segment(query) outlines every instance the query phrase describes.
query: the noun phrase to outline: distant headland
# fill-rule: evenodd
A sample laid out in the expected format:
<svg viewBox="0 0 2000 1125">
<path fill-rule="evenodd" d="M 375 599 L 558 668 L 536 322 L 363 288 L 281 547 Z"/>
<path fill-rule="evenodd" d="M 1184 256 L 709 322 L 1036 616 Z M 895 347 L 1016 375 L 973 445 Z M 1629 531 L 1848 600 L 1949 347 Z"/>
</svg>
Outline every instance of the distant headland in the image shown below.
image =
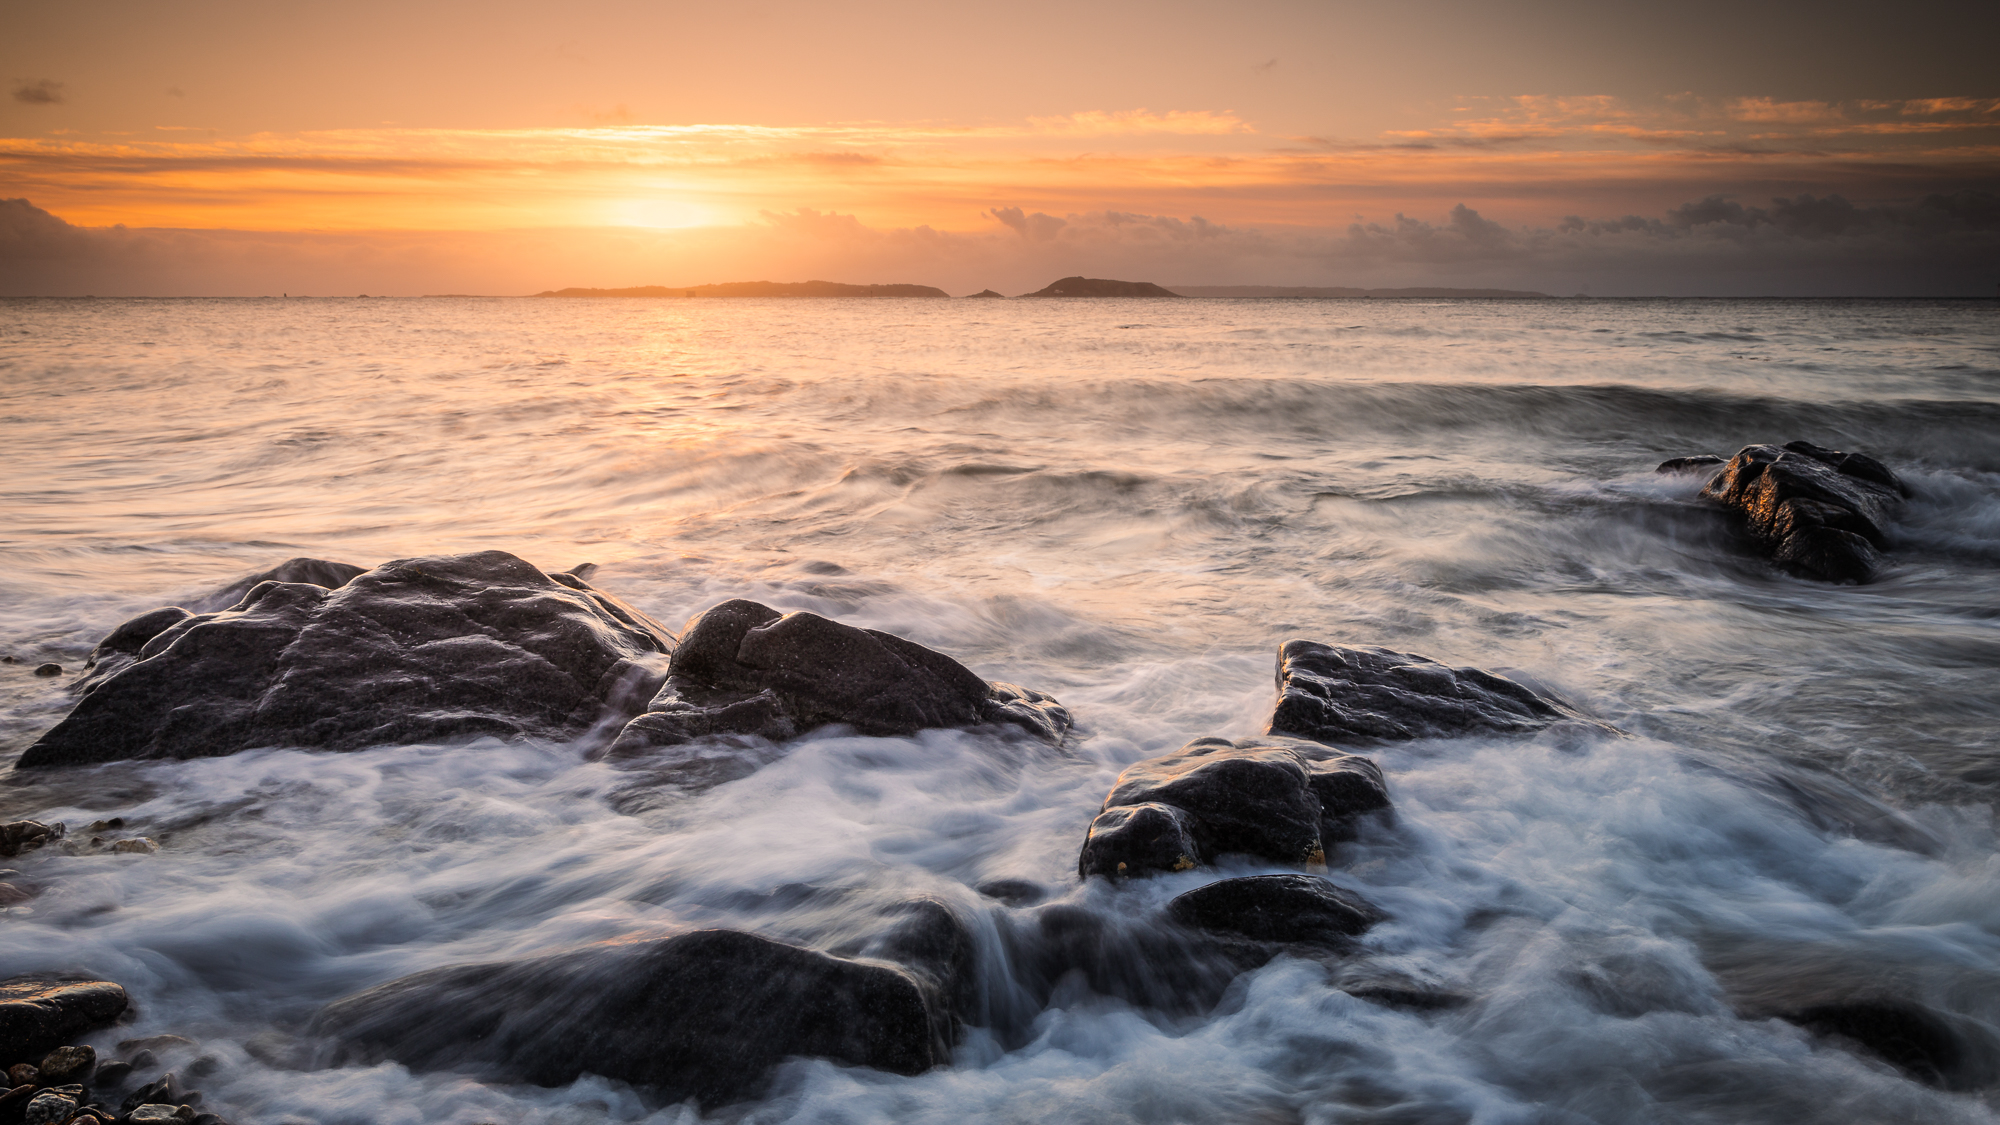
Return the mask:
<svg viewBox="0 0 2000 1125">
<path fill-rule="evenodd" d="M 1171 291 L 1153 283 L 1089 278 L 1074 276 L 1055 281 L 1041 290 L 1022 295 L 1026 297 L 1179 297 L 1184 294 Z"/>
<path fill-rule="evenodd" d="M 794 283 L 759 281 L 712 284 L 693 286 L 646 286 L 610 289 L 568 288 L 538 293 L 538 297 L 730 298 L 755 297 L 810 298 L 869 298 L 892 297 L 948 298 L 949 294 L 937 288 L 913 284 L 877 284 L 859 285 L 814 280 Z"/>
<path fill-rule="evenodd" d="M 1429 287 L 1372 289 L 1341 287 L 1256 286 L 1179 286 L 1177 292 L 1188 297 L 1222 298 L 1312 298 L 1329 299 L 1354 298 L 1546 298 L 1551 295 L 1539 292 L 1498 289 Z"/>
</svg>

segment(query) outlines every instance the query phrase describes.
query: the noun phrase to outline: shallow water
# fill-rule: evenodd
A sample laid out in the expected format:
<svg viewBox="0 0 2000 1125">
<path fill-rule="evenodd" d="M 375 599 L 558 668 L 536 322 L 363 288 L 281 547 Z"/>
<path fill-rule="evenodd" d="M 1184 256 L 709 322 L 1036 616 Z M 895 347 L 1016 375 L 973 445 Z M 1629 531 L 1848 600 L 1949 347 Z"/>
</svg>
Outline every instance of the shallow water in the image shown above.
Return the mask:
<svg viewBox="0 0 2000 1125">
<path fill-rule="evenodd" d="M 117 622 L 297 554 L 360 562 L 497 546 L 553 569 L 596 561 L 595 582 L 670 624 L 736 595 L 902 634 L 1068 703 L 1081 728 L 1063 753 L 961 732 L 882 740 L 826 731 L 766 753 L 761 770 L 703 793 L 663 793 L 566 745 L 477 743 L 329 754 L 286 751 L 5 777 L 0 818 L 124 819 L 163 845 L 157 856 L 31 854 L 11 864 L 48 889 L 0 922 L 0 974 L 74 966 L 126 983 L 141 1010 L 127 1036 L 168 1030 L 202 1039 L 209 1104 L 239 1122 L 677 1121 L 694 1112 L 597 1079 L 555 1091 L 378 1068 L 294 1071 L 259 1059 L 329 998 L 423 967 L 555 949 L 596 938 L 726 925 L 834 948 L 911 892 L 943 896 L 979 923 L 985 1017 L 950 1066 L 912 1079 L 803 1061 L 786 1067 L 767 1101 L 718 1113 L 752 1121 L 1982 1121 L 1996 1117 L 1990 1087 L 1947 1092 L 1757 1012 L 1763 992 L 1871 982 L 2000 1035 L 2000 867 L 1993 826 L 2000 748 L 2000 322 L 1981 302 L 783 301 L 367 300 L 0 301 L 0 650 L 0 753 L 15 755 L 68 709 L 65 683 L 28 674 L 44 659 L 73 668 Z M 1387 769 L 1399 826 L 1338 853 L 1331 874 L 1395 916 L 1366 941 L 1376 961 L 1471 995 L 1458 1010 L 1396 1011 L 1338 991 L 1321 964 L 1287 959 L 1239 979 L 1214 1012 L 1162 1014 L 1063 983 L 1045 1001 L 1017 980 L 1001 937 L 1025 915 L 971 889 L 1000 877 L 1039 882 L 1054 899 L 1124 915 L 1218 876 L 1197 870 L 1120 888 L 1075 882 L 1075 848 L 1119 768 L 1202 735 L 1249 736 L 1268 712 L 1273 651 L 1291 636 L 1393 647 L 1527 677 L 1635 736 L 1590 743 L 1456 739 L 1369 752 Z M 1772 572 L 1692 498 L 1700 478 L 1653 475 L 1660 458 L 1798 438 L 1878 455 L 1914 486 L 1882 582 L 1827 587 Z"/>
</svg>

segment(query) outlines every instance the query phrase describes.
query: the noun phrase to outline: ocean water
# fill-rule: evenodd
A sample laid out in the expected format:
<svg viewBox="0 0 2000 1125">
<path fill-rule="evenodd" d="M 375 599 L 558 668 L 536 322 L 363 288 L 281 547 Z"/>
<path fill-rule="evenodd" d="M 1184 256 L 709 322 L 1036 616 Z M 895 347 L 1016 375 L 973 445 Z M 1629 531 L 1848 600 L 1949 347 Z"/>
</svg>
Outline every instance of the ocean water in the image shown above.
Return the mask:
<svg viewBox="0 0 2000 1125">
<path fill-rule="evenodd" d="M 356 562 L 501 547 L 551 570 L 597 562 L 594 581 L 670 625 L 738 596 L 899 633 L 1067 703 L 1080 728 L 1060 752 L 958 731 L 887 740 L 826 730 L 765 752 L 749 775 L 701 793 L 648 792 L 646 777 L 562 744 L 479 742 L 328 754 L 273 748 L 217 759 L 0 775 L 0 819 L 124 820 L 162 845 L 157 855 L 34 853 L 8 863 L 43 891 L 0 919 L 0 973 L 80 968 L 126 984 L 138 1017 L 92 1042 L 170 1031 L 200 1040 L 208 1108 L 243 1123 L 692 1121 L 697 1111 L 597 1078 L 552 1090 L 380 1067 L 296 1070 L 279 1046 L 327 999 L 422 968 L 718 924 L 833 947 L 893 899 L 932 893 L 972 918 L 981 946 L 981 1018 L 949 1066 L 912 1078 L 796 1060 L 762 1101 L 715 1111 L 731 1122 L 1992 1122 L 2000 1095 L 2000 316 L 1990 302 L 1686 301 L 659 301 L 314 299 L 0 301 L 0 653 L 0 754 L 10 759 L 68 710 L 70 677 L 32 677 L 42 660 L 74 669 L 112 626 L 299 554 Z M 1130 918 L 1242 865 L 1111 886 L 1075 880 L 1082 832 L 1120 768 L 1201 735 L 1250 736 L 1268 714 L 1275 647 L 1291 637 L 1392 647 L 1527 678 L 1630 733 L 1631 738 L 1426 741 L 1379 750 L 1400 821 L 1332 856 L 1330 877 L 1388 909 L 1363 957 L 1468 996 L 1462 1007 L 1408 1011 L 1355 999 L 1321 962 L 1284 958 L 1238 979 L 1212 1011 L 1161 1013 L 1065 981 L 1044 997 L 1019 981 L 1002 938 L 1025 914 L 973 889 L 997 878 L 1034 881 L 1054 900 Z M 1653 474 L 1661 458 L 1799 438 L 1879 456 L 1914 488 L 1881 582 L 1836 588 L 1775 573 L 1693 497 L 1701 478 Z M 1797 997 L 1860 991 L 1901 996 L 1956 1023 L 1968 1045 L 1960 1080 L 1941 1086 L 1762 1013 Z"/>
</svg>

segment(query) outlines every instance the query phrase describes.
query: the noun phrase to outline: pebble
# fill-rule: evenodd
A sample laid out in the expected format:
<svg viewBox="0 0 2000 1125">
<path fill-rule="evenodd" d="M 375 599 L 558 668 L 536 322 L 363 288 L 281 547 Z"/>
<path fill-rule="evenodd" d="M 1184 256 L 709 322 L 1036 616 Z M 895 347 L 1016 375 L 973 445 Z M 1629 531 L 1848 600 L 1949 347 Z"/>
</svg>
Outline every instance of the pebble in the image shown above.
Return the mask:
<svg viewBox="0 0 2000 1125">
<path fill-rule="evenodd" d="M 73 1082 L 82 1082 L 88 1079 L 96 1063 L 95 1049 L 87 1045 L 57 1047 L 39 1062 L 40 1080 L 46 1085 L 61 1086 Z"/>
<path fill-rule="evenodd" d="M 151 854 L 158 851 L 158 844 L 147 837 L 136 837 L 116 840 L 111 845 L 111 849 L 114 853 L 127 854 Z"/>
<path fill-rule="evenodd" d="M 60 1125 L 71 1117 L 78 1108 L 75 1100 L 53 1091 L 43 1091 L 30 1099 L 25 1107 L 24 1125 Z"/>
<path fill-rule="evenodd" d="M 55 663 L 45 663 L 38 666 L 34 671 L 35 675 L 41 677 L 52 677 L 61 675 L 63 671 L 62 665 Z"/>
</svg>

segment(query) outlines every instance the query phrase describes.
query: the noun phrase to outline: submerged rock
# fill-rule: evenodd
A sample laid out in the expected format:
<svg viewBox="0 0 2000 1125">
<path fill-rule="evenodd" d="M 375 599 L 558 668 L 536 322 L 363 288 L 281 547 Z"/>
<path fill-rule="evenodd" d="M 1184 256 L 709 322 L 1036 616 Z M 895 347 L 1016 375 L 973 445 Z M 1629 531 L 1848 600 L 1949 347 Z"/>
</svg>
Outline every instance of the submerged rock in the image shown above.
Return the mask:
<svg viewBox="0 0 2000 1125">
<path fill-rule="evenodd" d="M 753 601 L 732 600 L 708 609 L 687 622 L 663 686 L 642 715 L 629 722 L 611 749 L 617 757 L 715 735 L 748 735 L 780 741 L 822 725 L 841 722 L 869 735 L 909 735 L 921 729 L 1003 723 L 1019 726 L 1052 743 L 1059 743 L 1071 724 L 1069 713 L 1050 696 L 1009 684 L 986 682 L 950 657 L 891 634 L 841 624 L 808 612 L 784 614 Z"/>
<path fill-rule="evenodd" d="M 114 983 L 81 977 L 26 975 L 0 980 L 0 1061 L 14 1060 L 36 1062 L 77 1035 L 109 1024 L 125 1011 L 128 1001 L 124 988 Z"/>
<path fill-rule="evenodd" d="M 1740 450 L 1703 488 L 1700 495 L 1743 515 L 1753 539 L 1770 559 L 1793 573 L 1830 582 L 1857 583 L 1872 581 L 1888 543 L 1883 527 L 1910 494 L 1908 488 L 1883 463 L 1861 454 L 1829 450 L 1801 440 L 1783 446 L 1753 445 Z"/>
<path fill-rule="evenodd" d="M 1374 647 L 1336 646 L 1308 640 L 1292 640 L 1279 648 L 1277 671 L 1278 700 L 1267 729 L 1274 735 L 1290 735 L 1330 743 L 1402 740 L 1484 733 L 1531 733 L 1562 722 L 1604 728 L 1563 703 L 1503 677 L 1474 668 L 1452 668 L 1418 655 Z"/>
<path fill-rule="evenodd" d="M 50 824 L 27 820 L 0 824 L 0 857 L 14 857 L 63 839 L 66 834 L 66 825 L 61 822 Z"/>
<path fill-rule="evenodd" d="M 230 609 L 191 615 L 149 614 L 112 633 L 121 645 L 163 623 L 123 665 L 90 687 L 67 717 L 21 755 L 20 767 L 84 764 L 122 759 L 204 757 L 275 745 L 342 750 L 476 735 L 574 737 L 609 713 L 631 714 L 660 681 L 672 636 L 643 615 L 569 575 L 552 576 L 503 551 L 391 561 L 331 589 L 309 582 L 265 581 L 248 590 Z"/>
<path fill-rule="evenodd" d="M 1168 904 L 1168 914 L 1181 924 L 1208 931 L 1232 934 L 1257 941 L 1338 946 L 1388 917 L 1367 901 L 1321 878 L 1305 875 L 1275 874 L 1223 880 L 1179 895 Z"/>
<path fill-rule="evenodd" d="M 562 1086 L 587 1073 L 656 1088 L 671 1100 L 692 1097 L 709 1107 L 758 1093 L 771 1067 L 788 1057 L 806 1056 L 912 1075 L 949 1060 L 950 988 L 935 978 L 971 940 L 939 935 L 935 917 L 925 913 L 910 933 L 888 944 L 934 960 L 917 969 L 846 959 L 740 932 L 708 929 L 663 940 L 606 943 L 535 960 L 434 968 L 331 1003 L 314 1021 L 314 1029 L 345 1044 L 341 1059 L 392 1059 L 417 1070 L 454 1069 L 500 1080 Z"/>
<path fill-rule="evenodd" d="M 1390 804 L 1380 769 L 1368 759 L 1297 740 L 1267 737 L 1233 742 L 1218 738 L 1197 739 L 1171 754 L 1137 763 L 1120 774 L 1088 832 L 1079 857 L 1079 875 L 1120 877 L 1187 869 L 1226 853 L 1240 853 L 1288 864 L 1324 864 L 1327 844 L 1352 838 L 1361 817 L 1389 810 Z"/>
</svg>

